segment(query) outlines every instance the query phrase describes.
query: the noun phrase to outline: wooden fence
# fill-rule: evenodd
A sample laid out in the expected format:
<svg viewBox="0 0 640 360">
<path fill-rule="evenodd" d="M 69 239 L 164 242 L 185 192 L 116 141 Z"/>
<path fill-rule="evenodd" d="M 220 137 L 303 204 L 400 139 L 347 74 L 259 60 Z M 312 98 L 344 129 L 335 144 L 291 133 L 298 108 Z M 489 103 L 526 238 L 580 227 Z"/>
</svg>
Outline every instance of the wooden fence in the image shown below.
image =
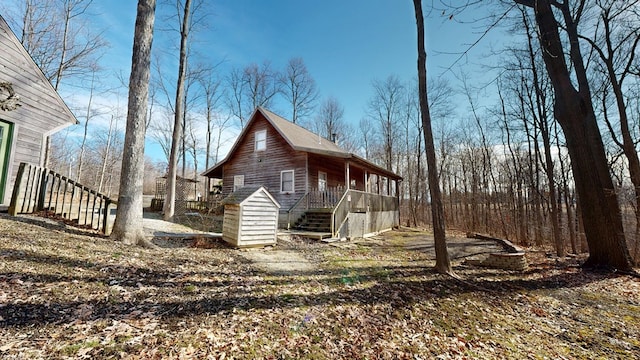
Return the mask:
<svg viewBox="0 0 640 360">
<path fill-rule="evenodd" d="M 49 212 L 75 222 L 79 225 L 89 227 L 107 234 L 111 232 L 112 223 L 110 213 L 117 203 L 108 197 L 74 181 L 49 169 L 21 162 L 17 175 L 9 208 L 9 214 L 14 216 L 20 214 L 36 213 L 42 211 Z"/>
</svg>

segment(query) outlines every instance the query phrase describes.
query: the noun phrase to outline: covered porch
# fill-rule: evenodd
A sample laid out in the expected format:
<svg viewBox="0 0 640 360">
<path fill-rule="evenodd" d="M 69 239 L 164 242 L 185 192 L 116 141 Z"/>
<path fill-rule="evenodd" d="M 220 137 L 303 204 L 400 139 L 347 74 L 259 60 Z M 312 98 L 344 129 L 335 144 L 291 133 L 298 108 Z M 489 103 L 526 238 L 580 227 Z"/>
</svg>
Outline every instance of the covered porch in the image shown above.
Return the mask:
<svg viewBox="0 0 640 360">
<path fill-rule="evenodd" d="M 392 172 L 373 165 L 367 161 L 354 156 L 346 159 L 326 157 L 310 154 L 308 160 L 308 171 L 309 177 L 307 191 L 291 208 L 284 210 L 281 214 L 281 227 L 311 232 L 323 233 L 328 237 L 338 238 L 347 237 L 364 237 L 399 226 L 399 183 L 403 179 Z"/>
</svg>

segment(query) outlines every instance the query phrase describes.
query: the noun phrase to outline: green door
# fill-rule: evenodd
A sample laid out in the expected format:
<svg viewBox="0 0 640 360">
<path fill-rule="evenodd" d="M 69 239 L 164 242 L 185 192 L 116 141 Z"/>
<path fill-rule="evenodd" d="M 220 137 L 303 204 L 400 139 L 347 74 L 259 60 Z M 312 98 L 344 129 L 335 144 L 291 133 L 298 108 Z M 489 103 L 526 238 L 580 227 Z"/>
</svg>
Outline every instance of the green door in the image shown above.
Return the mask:
<svg viewBox="0 0 640 360">
<path fill-rule="evenodd" d="M 0 120 L 0 204 L 4 202 L 5 193 L 8 175 L 7 174 L 11 143 L 12 139 L 12 125 L 9 123 Z"/>
</svg>

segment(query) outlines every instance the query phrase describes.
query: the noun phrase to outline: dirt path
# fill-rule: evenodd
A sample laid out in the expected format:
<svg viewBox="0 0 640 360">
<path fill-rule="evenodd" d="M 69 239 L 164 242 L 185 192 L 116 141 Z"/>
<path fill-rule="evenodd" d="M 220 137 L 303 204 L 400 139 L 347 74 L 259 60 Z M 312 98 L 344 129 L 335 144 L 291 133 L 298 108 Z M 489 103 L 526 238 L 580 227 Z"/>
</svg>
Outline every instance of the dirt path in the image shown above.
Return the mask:
<svg viewBox="0 0 640 360">
<path fill-rule="evenodd" d="M 221 234 L 205 232 L 188 227 L 183 225 L 162 220 L 160 213 L 152 212 L 144 212 L 143 225 L 145 236 L 155 238 L 161 238 L 174 237 L 178 238 L 183 237 L 192 237 L 197 235 L 204 236 L 221 237 Z"/>
<path fill-rule="evenodd" d="M 240 255 L 254 264 L 256 268 L 271 274 L 291 274 L 308 272 L 316 270 L 320 267 L 321 256 L 313 255 L 321 252 L 322 248 L 328 246 L 343 249 L 373 248 L 381 252 L 387 252 L 400 249 L 419 252 L 425 255 L 428 260 L 435 260 L 434 240 L 433 236 L 422 232 L 407 230 L 400 230 L 384 233 L 370 238 L 326 244 L 317 241 L 292 243 L 285 240 L 280 240 L 275 248 L 242 250 Z M 461 236 L 452 236 L 447 239 L 449 253 L 452 260 L 459 260 L 486 255 L 497 252 L 503 252 L 504 248 L 495 241 L 469 238 Z"/>
</svg>

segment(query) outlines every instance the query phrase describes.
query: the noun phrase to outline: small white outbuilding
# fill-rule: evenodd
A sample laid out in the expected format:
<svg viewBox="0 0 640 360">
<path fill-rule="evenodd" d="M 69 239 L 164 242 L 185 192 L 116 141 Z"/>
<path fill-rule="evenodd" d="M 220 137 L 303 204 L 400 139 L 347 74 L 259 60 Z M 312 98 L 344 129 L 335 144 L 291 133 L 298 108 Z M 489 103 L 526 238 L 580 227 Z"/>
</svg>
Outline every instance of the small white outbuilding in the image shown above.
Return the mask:
<svg viewBox="0 0 640 360">
<path fill-rule="evenodd" d="M 257 187 L 247 186 L 233 192 L 223 200 L 224 210 L 223 227 L 222 236 L 225 241 L 237 247 L 256 247 L 276 244 L 278 220 L 280 205 L 266 189 L 262 186 Z"/>
</svg>

